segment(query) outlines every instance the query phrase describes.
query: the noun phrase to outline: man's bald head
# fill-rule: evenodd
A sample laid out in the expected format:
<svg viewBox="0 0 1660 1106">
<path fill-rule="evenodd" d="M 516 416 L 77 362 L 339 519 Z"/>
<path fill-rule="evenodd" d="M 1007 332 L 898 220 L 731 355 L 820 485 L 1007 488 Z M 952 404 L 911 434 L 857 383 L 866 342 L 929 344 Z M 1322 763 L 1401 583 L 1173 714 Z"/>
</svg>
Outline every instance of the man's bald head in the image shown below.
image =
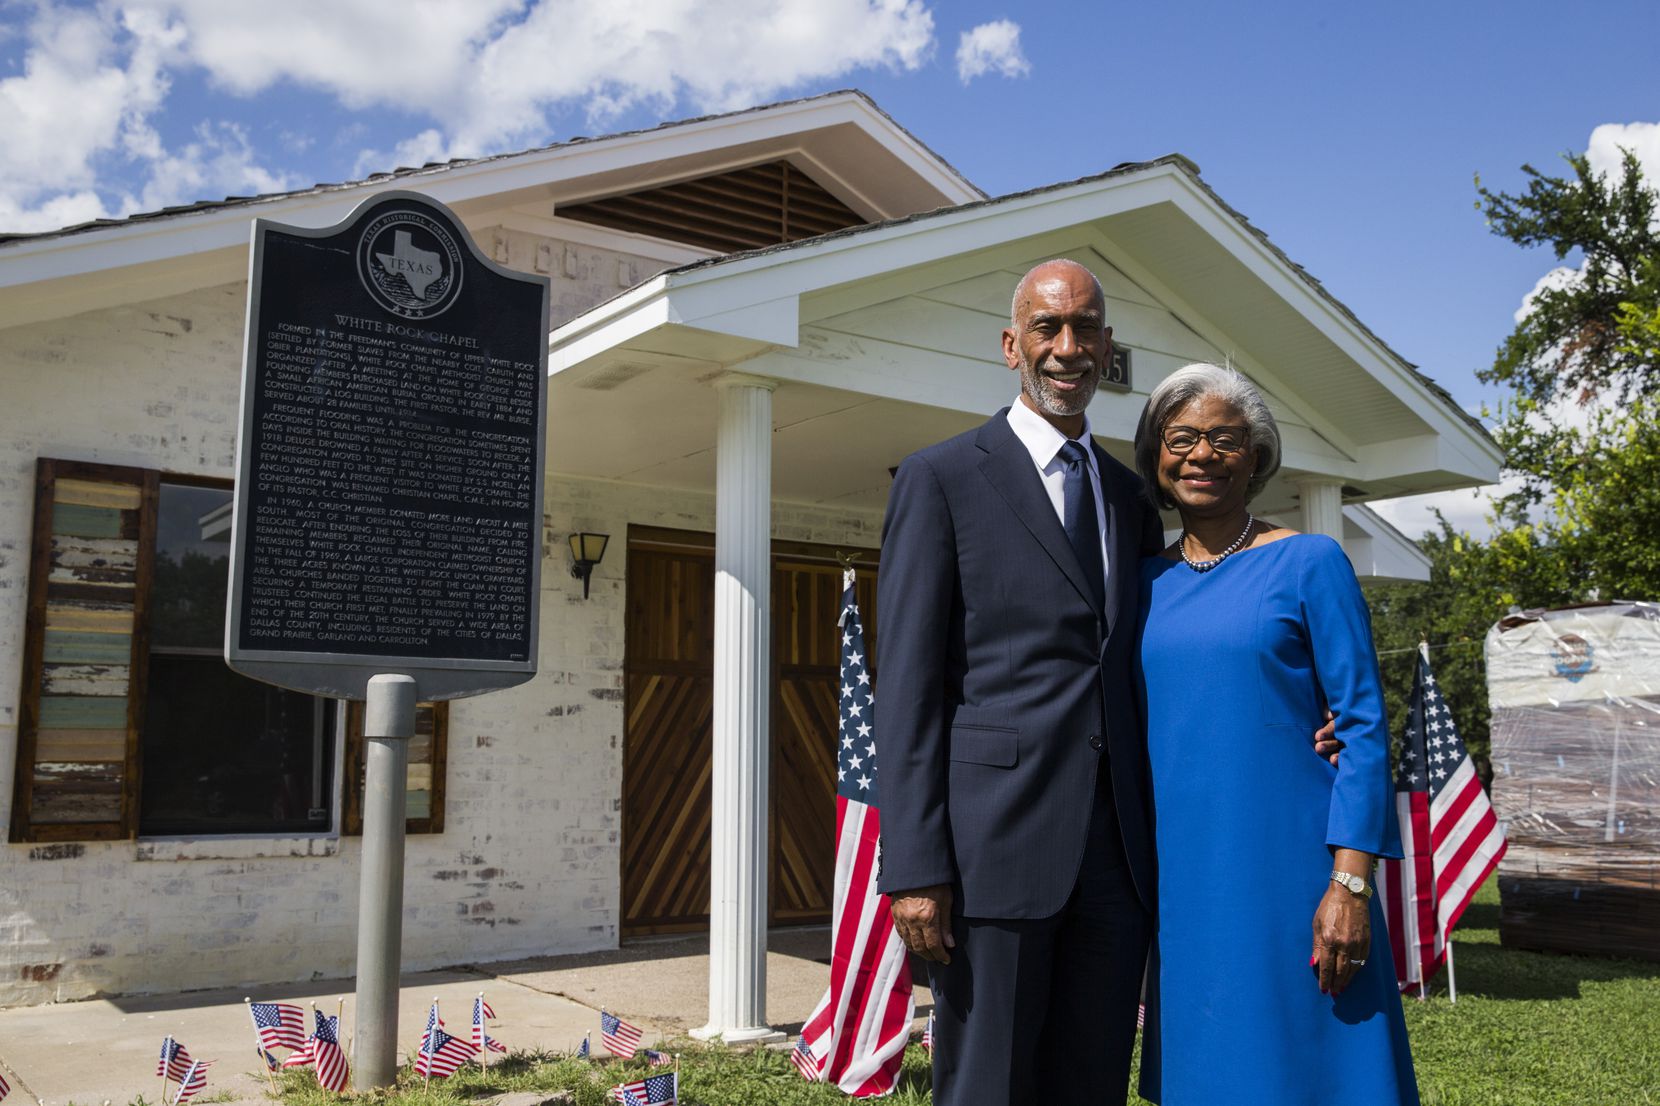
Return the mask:
<svg viewBox="0 0 1660 1106">
<path fill-rule="evenodd" d="M 1021 324 L 1022 313 L 1030 308 L 1033 288 L 1038 284 L 1050 280 L 1083 279 L 1093 287 L 1097 305 L 1104 312 L 1104 292 L 1097 277 L 1085 266 L 1068 258 L 1057 258 L 1040 263 L 1029 270 L 1017 285 L 1011 301 L 1010 326 L 1018 330 Z"/>
</svg>

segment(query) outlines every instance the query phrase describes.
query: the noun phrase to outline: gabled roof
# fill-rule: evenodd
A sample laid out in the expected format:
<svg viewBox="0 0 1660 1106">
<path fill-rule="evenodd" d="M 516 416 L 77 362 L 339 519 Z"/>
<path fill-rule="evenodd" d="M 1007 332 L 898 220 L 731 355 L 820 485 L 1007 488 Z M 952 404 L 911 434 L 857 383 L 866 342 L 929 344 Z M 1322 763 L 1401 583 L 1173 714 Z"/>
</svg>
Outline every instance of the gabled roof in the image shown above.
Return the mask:
<svg viewBox="0 0 1660 1106">
<path fill-rule="evenodd" d="M 521 152 L 445 162 L 287 192 L 203 202 L 34 234 L 0 236 L 0 328 L 230 282 L 245 276 L 251 218 L 264 217 L 305 226 L 332 225 L 375 192 L 395 187 L 419 191 L 449 205 L 468 226 L 489 226 L 497 213 L 515 208 L 556 216 L 560 208 L 785 158 L 863 219 L 880 220 L 981 198 L 985 195 L 858 91 L 841 91 L 729 113 L 704 116 L 612 135 L 576 139 Z M 677 261 L 703 252 L 676 247 L 653 255 Z"/>
<path fill-rule="evenodd" d="M 619 376 L 653 371 L 656 393 L 665 396 L 677 373 L 694 382 L 725 365 L 780 380 L 779 404 L 792 387 L 836 391 L 861 411 L 888 405 L 982 417 L 1007 401 L 1007 376 L 994 342 L 1014 280 L 1031 262 L 1058 255 L 1077 257 L 1117 284 L 1127 346 L 1154 369 L 1133 394 L 1097 397 L 1097 434 L 1127 447 L 1147 386 L 1184 361 L 1231 358 L 1283 406 L 1288 479 L 1334 479 L 1373 499 L 1497 480 L 1501 454 L 1483 427 L 1211 189 L 1186 157 L 1171 155 L 1062 183 L 832 232 L 815 238 L 680 264 L 600 305 L 553 331 L 549 363 L 556 390 L 572 396 Z M 896 460 L 907 436 L 902 426 L 885 445 Z M 677 391 L 676 405 L 695 402 Z"/>
<path fill-rule="evenodd" d="M 717 123 L 792 107 L 850 97 L 857 98 L 916 146 L 971 193 L 985 195 L 947 162 L 894 120 L 862 91 L 847 89 L 724 113 L 718 113 L 665 122 L 655 126 L 597 136 L 577 136 L 567 140 L 525 150 L 470 158 L 460 158 L 375 173 L 357 180 L 314 184 L 306 188 L 174 205 L 112 219 L 98 219 L 43 232 L 0 232 L 0 248 L 19 241 L 34 241 L 80 234 L 105 228 L 166 219 L 199 212 L 271 203 L 282 200 L 371 187 L 416 187 L 420 179 L 463 168 L 525 158 L 532 155 L 564 150 L 599 142 L 610 142 L 703 124 Z"/>
<path fill-rule="evenodd" d="M 696 260 L 666 271 L 663 276 L 687 273 L 750 258 L 782 253 L 839 238 L 878 233 L 885 229 L 1069 189 L 1162 166 L 1178 168 L 1223 212 L 1255 239 L 1324 301 L 1343 316 L 1484 439 L 1491 439 L 1488 431 L 1479 420 L 1465 411 L 1448 391 L 1393 349 L 1303 266 L 1289 257 L 1265 232 L 1227 202 L 1202 177 L 1200 168 L 1192 159 L 1176 152 L 1144 162 L 1122 162 L 1105 172 L 962 204 L 953 208 L 919 212 L 892 219 L 845 228 L 810 239 L 737 252 Z"/>
</svg>

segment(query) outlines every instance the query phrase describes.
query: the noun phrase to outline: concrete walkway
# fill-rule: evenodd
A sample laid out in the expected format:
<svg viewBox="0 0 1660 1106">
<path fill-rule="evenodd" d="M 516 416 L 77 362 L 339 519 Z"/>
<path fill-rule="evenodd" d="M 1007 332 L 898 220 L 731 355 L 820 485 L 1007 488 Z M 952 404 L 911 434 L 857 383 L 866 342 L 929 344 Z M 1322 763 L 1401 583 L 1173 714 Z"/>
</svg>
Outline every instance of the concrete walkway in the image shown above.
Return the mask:
<svg viewBox="0 0 1660 1106">
<path fill-rule="evenodd" d="M 161 1042 L 169 1033 L 197 1059 L 214 1061 L 202 1098 L 269 1105 L 271 1096 L 254 1049 L 254 1036 L 243 998 L 317 1005 L 332 1016 L 345 997 L 344 1034 L 353 1032 L 353 984 L 348 979 L 256 988 L 88 1001 L 0 1010 L 0 1073 L 12 1087 L 7 1106 L 36 1102 L 48 1106 L 123 1106 L 141 1095 L 152 1105 L 160 1101 L 161 1081 L 154 1073 Z M 646 1045 L 680 1036 L 707 1021 L 707 936 L 644 941 L 611 951 L 490 964 L 405 975 L 401 982 L 399 1039 L 406 1054 L 417 1047 L 429 1004 L 436 997 L 449 1032 L 467 1035 L 473 998 L 482 991 L 497 1015 L 489 1034 L 513 1050 L 570 1051 L 591 1033 L 593 1049 L 599 1050 L 598 1009 L 602 1006 L 642 1028 Z M 824 992 L 828 982 L 829 934 L 826 928 L 774 932 L 769 939 L 767 1012 L 772 1025 L 793 1036 Z M 931 1001 L 925 987 L 916 987 L 919 1028 Z"/>
</svg>

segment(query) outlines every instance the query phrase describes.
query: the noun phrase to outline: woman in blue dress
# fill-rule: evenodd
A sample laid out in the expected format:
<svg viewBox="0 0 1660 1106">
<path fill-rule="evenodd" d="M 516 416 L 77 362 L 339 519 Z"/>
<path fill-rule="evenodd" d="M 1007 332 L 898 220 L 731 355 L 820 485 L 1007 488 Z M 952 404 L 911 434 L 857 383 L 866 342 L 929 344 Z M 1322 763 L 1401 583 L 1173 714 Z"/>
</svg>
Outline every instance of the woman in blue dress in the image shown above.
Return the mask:
<svg viewBox="0 0 1660 1106">
<path fill-rule="evenodd" d="M 1141 1071 L 1141 1094 L 1166 1106 L 1222 1102 L 1247 1106 L 1417 1104 L 1418 1097 L 1381 905 L 1372 896 L 1373 859 L 1400 855 L 1382 695 L 1365 601 L 1341 546 L 1327 536 L 1300 534 L 1253 518 L 1246 505 L 1280 466 L 1276 423 L 1256 389 L 1238 372 L 1213 365 L 1191 365 L 1170 376 L 1151 395 L 1136 435 L 1136 459 L 1150 491 L 1182 517 L 1182 537 L 1143 564 L 1138 677 L 1152 771 L 1158 863 L 1158 916 Z M 1336 767 L 1312 750 L 1307 738 L 1330 709 L 1344 747 Z"/>
</svg>

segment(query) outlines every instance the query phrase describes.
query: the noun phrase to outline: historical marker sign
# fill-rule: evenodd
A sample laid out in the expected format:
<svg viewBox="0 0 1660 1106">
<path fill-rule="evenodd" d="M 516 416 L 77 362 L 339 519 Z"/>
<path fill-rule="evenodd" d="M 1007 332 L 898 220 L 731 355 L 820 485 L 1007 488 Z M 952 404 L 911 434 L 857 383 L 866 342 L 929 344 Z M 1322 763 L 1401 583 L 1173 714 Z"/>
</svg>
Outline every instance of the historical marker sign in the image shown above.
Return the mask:
<svg viewBox="0 0 1660 1106">
<path fill-rule="evenodd" d="M 318 694 L 362 699 L 369 676 L 404 672 L 417 678 L 421 699 L 451 698 L 524 682 L 536 669 L 549 281 L 489 262 L 445 206 L 412 192 L 388 192 L 368 201 L 337 226 L 311 230 L 258 219 L 254 225 L 226 654 L 230 666 L 259 679 Z"/>
</svg>

